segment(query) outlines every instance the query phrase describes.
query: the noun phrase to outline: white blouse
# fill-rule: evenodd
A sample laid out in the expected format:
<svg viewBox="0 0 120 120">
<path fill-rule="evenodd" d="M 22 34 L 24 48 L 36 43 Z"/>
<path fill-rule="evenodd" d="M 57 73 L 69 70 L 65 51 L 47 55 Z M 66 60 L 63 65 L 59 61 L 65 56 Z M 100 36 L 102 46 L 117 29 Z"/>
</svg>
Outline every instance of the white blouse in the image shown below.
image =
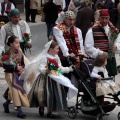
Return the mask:
<svg viewBox="0 0 120 120">
<path fill-rule="evenodd" d="M 102 72 L 104 76 L 104 78 L 108 78 L 108 73 L 105 67 L 101 66 L 103 67 L 100 67 L 94 66 L 93 70 L 91 74 L 91 78 L 92 77 L 98 78 L 99 77 L 98 72 Z"/>
<path fill-rule="evenodd" d="M 61 64 L 61 62 L 58 56 L 58 55 L 53 56 L 48 54 L 44 57 L 42 59 L 41 57 L 39 68 L 38 67 L 39 72 L 44 73 L 42 74 L 46 74 L 46 68 L 47 62 L 47 58 L 56 59 L 58 63 L 59 68 L 57 69 L 60 70 L 62 72 L 66 73 L 70 73 L 68 72 L 73 71 L 72 67 L 71 66 L 69 67 L 63 67 Z"/>
</svg>

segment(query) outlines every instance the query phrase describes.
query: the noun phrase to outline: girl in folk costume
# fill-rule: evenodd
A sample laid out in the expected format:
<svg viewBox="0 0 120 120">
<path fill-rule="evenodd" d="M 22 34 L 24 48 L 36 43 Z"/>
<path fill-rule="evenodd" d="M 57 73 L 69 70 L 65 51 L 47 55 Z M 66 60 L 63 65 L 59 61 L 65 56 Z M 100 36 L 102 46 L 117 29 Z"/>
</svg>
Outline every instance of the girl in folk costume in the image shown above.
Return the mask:
<svg viewBox="0 0 120 120">
<path fill-rule="evenodd" d="M 98 78 L 98 81 L 96 83 L 96 95 L 98 98 L 98 99 L 102 105 L 104 102 L 104 95 L 111 94 L 109 93 L 113 94 L 118 93 L 116 92 L 120 91 L 120 85 L 115 83 L 114 80 L 100 80 L 103 78 L 109 78 L 108 73 L 105 67 L 107 63 L 107 58 L 103 55 L 98 55 L 95 60 L 94 65 L 93 72 L 92 70 L 91 77 Z"/>
<path fill-rule="evenodd" d="M 11 99 L 13 102 L 14 106 L 18 107 L 17 108 L 17 112 L 18 111 L 17 117 L 21 118 L 25 118 L 26 116 L 22 111 L 21 106 L 28 107 L 29 107 L 29 102 L 25 91 L 23 87 L 23 82 L 25 82 L 21 79 L 19 79 L 19 77 L 24 70 L 25 65 L 24 62 L 24 58 L 23 58 L 24 56 L 22 52 L 19 48 L 20 48 L 20 43 L 19 39 L 15 36 L 11 36 L 10 38 L 9 36 L 7 43 L 6 41 L 7 45 L 11 48 L 6 52 L 4 53 L 1 59 L 3 62 L 3 67 L 5 70 L 5 78 L 8 84 L 9 90 L 8 94 L 8 98 L 4 104 L 3 103 L 4 111 L 5 113 L 9 113 L 9 106 Z"/>
<path fill-rule="evenodd" d="M 68 99 L 72 98 L 72 97 L 77 95 L 78 89 L 71 84 L 70 80 L 62 75 L 63 72 L 66 73 L 73 71 L 72 67 L 62 67 L 61 64 L 60 60 L 58 56 L 59 47 L 57 43 L 53 41 L 51 41 L 46 44 L 45 43 L 45 48 L 39 56 L 33 60 L 29 66 L 26 66 L 25 72 L 21 76 L 21 78 L 30 79 L 31 81 L 31 78 L 29 77 L 32 73 L 32 79 L 35 73 L 36 74 L 38 73 L 37 71 L 39 70 L 39 75 L 35 75 L 37 76 L 33 79 L 35 80 L 31 89 L 29 93 L 28 92 L 28 96 L 31 107 L 39 107 L 39 113 L 42 117 L 44 114 L 44 107 L 47 107 L 47 112 L 48 110 L 47 117 L 49 117 L 51 118 L 55 116 L 51 113 L 54 111 L 59 111 L 67 109 L 66 93 L 64 89 L 64 86 L 69 87 L 69 91 L 67 95 Z M 34 68 L 36 67 L 37 69 Z"/>
</svg>

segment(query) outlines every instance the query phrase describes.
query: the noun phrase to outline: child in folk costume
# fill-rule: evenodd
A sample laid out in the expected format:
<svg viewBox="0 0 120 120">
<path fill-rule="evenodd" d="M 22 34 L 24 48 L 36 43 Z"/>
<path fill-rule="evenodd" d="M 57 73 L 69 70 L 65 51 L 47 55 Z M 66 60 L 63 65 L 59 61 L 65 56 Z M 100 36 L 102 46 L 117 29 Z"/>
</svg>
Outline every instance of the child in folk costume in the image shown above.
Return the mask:
<svg viewBox="0 0 120 120">
<path fill-rule="evenodd" d="M 96 83 L 96 95 L 101 104 L 104 104 L 104 95 L 111 94 L 109 93 L 114 94 L 120 91 L 120 85 L 114 82 L 114 80 L 100 80 L 103 78 L 109 78 L 108 73 L 105 67 L 107 63 L 107 58 L 103 55 L 98 55 L 95 59 L 94 66 L 93 70 L 91 74 L 91 77 L 98 78 L 98 81 Z"/>
<path fill-rule="evenodd" d="M 47 112 L 48 110 L 47 117 L 53 118 L 55 116 L 51 113 L 54 111 L 59 111 L 67 109 L 67 104 L 66 95 L 67 97 L 65 90 L 64 91 L 64 86 L 69 87 L 68 98 L 68 99 L 71 98 L 76 95 L 77 96 L 78 89 L 71 84 L 70 80 L 62 75 L 62 72 L 67 73 L 73 70 L 71 66 L 69 67 L 62 67 L 61 64 L 60 60 L 58 56 L 59 47 L 57 43 L 53 41 L 51 41 L 46 44 L 44 49 L 40 54 L 37 61 L 32 63 L 32 61 L 30 67 L 26 67 L 26 71 L 24 73 L 26 72 L 30 74 L 30 70 L 35 73 L 35 66 L 36 66 L 40 73 L 39 74 L 36 78 L 32 87 L 29 93 L 28 92 L 28 96 L 30 103 L 31 107 L 39 107 L 39 113 L 42 117 L 44 114 L 44 107 L 47 107 Z M 31 67 L 32 65 L 33 69 Z M 32 75 L 33 77 L 33 72 Z"/>
<path fill-rule="evenodd" d="M 15 107 L 17 107 L 17 111 L 18 111 L 17 117 L 21 118 L 25 118 L 26 116 L 22 111 L 21 106 L 28 107 L 29 107 L 29 101 L 27 97 L 26 93 L 23 87 L 23 83 L 24 81 L 20 79 L 19 78 L 19 77 L 24 70 L 25 65 L 24 62 L 24 56 L 22 52 L 19 48 L 20 48 L 20 43 L 19 39 L 15 36 L 12 36 L 7 39 L 8 41 L 6 42 L 7 44 L 10 48 L 7 52 L 4 53 L 1 59 L 3 63 L 3 68 L 5 69 L 4 73 L 5 71 L 5 78 L 8 84 L 9 90 L 8 94 L 8 98 L 4 104 L 3 103 L 4 111 L 5 113 L 9 113 L 9 105 L 11 100 L 12 100 Z"/>
</svg>

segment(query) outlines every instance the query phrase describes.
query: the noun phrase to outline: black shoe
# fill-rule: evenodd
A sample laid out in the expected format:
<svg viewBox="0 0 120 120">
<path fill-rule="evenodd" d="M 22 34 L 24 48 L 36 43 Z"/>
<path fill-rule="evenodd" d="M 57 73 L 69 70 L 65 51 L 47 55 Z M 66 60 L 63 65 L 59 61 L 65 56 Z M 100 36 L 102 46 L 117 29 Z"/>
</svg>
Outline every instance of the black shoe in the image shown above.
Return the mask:
<svg viewBox="0 0 120 120">
<path fill-rule="evenodd" d="M 44 107 L 39 107 L 39 112 L 40 116 L 43 116 L 44 114 Z"/>
<path fill-rule="evenodd" d="M 17 117 L 20 118 L 25 119 L 26 117 L 26 115 L 24 114 L 17 114 Z"/>
<path fill-rule="evenodd" d="M 52 113 L 48 113 L 47 116 L 49 118 L 55 118 L 55 117 Z"/>
<path fill-rule="evenodd" d="M 5 113 L 9 113 L 9 109 L 8 105 L 4 103 L 3 106 L 4 107 L 4 111 Z"/>
<path fill-rule="evenodd" d="M 32 23 L 36 23 L 36 21 L 31 21 Z"/>
<path fill-rule="evenodd" d="M 30 20 L 26 20 L 26 22 L 32 22 Z"/>
</svg>

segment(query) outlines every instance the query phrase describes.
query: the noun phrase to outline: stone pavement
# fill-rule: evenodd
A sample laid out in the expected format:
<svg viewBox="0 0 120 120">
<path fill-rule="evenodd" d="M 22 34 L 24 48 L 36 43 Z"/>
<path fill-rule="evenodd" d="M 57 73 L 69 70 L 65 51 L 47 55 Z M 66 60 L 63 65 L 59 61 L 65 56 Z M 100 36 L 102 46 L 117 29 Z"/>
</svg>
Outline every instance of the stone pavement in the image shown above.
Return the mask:
<svg viewBox="0 0 120 120">
<path fill-rule="evenodd" d="M 42 15 L 38 14 L 36 16 L 36 23 L 28 22 L 28 25 L 31 26 L 35 25 L 44 24 L 46 22 L 41 22 L 41 16 Z M 22 13 L 21 12 L 20 17 L 22 20 L 25 20 L 25 15 L 26 14 Z"/>
</svg>

